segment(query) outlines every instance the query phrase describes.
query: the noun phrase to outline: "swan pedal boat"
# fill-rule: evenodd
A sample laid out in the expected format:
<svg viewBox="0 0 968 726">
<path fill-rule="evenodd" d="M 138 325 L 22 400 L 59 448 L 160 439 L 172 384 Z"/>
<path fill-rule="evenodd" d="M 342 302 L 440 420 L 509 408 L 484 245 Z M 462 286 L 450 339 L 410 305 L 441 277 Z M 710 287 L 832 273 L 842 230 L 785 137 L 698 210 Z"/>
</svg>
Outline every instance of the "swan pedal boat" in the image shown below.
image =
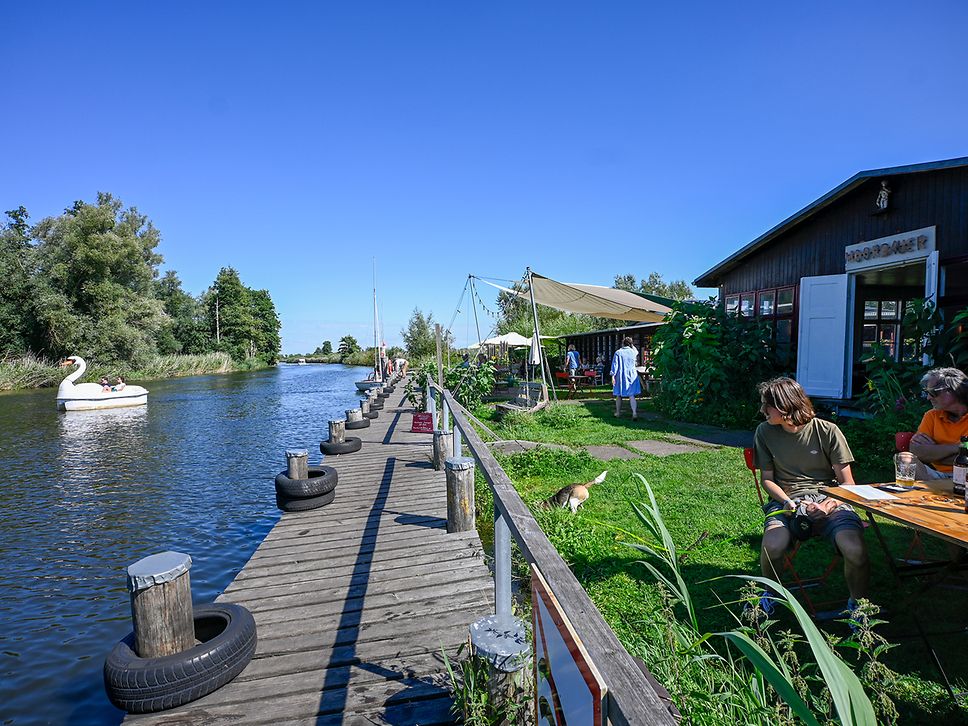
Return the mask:
<svg viewBox="0 0 968 726">
<path fill-rule="evenodd" d="M 57 391 L 57 409 L 65 411 L 88 410 L 146 405 L 149 391 L 141 386 L 127 385 L 120 391 L 104 391 L 102 386 L 97 383 L 74 384 L 86 371 L 86 362 L 78 356 L 70 356 L 60 366 L 78 365 L 78 369 L 62 381 Z"/>
</svg>

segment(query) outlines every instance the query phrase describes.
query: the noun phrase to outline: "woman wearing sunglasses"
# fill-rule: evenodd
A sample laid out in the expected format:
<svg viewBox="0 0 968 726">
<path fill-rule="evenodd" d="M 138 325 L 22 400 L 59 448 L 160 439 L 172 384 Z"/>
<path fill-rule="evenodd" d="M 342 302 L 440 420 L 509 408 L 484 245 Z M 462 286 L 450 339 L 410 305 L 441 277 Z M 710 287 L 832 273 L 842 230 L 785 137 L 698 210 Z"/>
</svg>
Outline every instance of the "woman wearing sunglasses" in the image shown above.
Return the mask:
<svg viewBox="0 0 968 726">
<path fill-rule="evenodd" d="M 921 379 L 922 390 L 932 407 L 924 416 L 915 435 L 911 439 L 909 449 L 920 461 L 916 475 L 919 480 L 951 478 L 953 461 L 958 451 L 961 436 L 968 436 L 968 377 L 958 368 L 936 368 L 927 372 Z"/>
</svg>

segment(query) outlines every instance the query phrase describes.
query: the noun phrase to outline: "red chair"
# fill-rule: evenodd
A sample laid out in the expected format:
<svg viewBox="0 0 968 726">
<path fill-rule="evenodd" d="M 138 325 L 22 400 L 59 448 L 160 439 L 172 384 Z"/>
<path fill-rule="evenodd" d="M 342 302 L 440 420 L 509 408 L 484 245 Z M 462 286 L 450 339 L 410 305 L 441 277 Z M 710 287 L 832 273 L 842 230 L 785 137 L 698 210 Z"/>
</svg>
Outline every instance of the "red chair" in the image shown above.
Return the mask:
<svg viewBox="0 0 968 726">
<path fill-rule="evenodd" d="M 794 539 L 793 546 L 784 554 L 782 569 L 778 575 L 782 583 L 791 591 L 797 591 L 801 593 L 805 605 L 812 617 L 817 617 L 819 606 L 833 605 L 835 601 L 816 603 L 810 598 L 807 588 L 820 587 L 825 584 L 841 558 L 838 551 L 834 547 L 834 554 L 820 576 L 807 578 L 801 577 L 794 563 L 802 542 Z M 744 452 L 745 463 L 752 474 L 758 497 L 761 505 L 765 505 L 768 498 L 763 490 L 754 458 L 754 449 L 745 447 Z"/>
</svg>

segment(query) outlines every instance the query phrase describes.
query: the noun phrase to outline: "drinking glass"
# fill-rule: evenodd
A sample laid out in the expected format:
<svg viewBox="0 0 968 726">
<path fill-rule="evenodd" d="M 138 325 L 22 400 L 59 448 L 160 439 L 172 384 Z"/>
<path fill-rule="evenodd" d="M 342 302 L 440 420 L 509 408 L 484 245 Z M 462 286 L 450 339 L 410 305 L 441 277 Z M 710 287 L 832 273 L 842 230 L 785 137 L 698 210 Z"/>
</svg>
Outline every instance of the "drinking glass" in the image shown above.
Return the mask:
<svg viewBox="0 0 968 726">
<path fill-rule="evenodd" d="M 903 452 L 895 455 L 894 459 L 895 465 L 896 484 L 899 486 L 912 486 L 915 479 L 917 461 L 911 453 Z"/>
</svg>

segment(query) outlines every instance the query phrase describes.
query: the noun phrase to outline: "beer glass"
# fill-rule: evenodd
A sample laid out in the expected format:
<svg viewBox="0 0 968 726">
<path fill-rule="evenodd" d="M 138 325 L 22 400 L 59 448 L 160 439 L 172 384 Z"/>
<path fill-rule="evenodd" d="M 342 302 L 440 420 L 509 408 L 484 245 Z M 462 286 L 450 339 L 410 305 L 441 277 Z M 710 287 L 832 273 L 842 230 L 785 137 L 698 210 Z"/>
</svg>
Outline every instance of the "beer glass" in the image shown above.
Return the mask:
<svg viewBox="0 0 968 726">
<path fill-rule="evenodd" d="M 902 452 L 895 455 L 894 459 L 895 465 L 896 484 L 899 486 L 904 486 L 908 487 L 913 486 L 917 464 L 916 458 L 910 452 Z"/>
</svg>

